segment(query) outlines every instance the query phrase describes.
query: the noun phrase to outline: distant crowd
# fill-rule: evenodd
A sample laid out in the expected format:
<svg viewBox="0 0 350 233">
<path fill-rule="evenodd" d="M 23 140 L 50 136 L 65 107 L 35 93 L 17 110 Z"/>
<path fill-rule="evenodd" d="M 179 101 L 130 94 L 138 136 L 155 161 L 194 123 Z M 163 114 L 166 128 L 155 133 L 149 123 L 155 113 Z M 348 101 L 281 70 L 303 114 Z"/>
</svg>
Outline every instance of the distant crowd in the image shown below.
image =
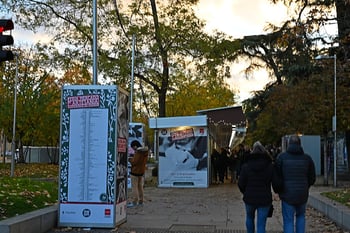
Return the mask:
<svg viewBox="0 0 350 233">
<path fill-rule="evenodd" d="M 220 148 L 220 151 L 213 149 L 211 156 L 212 175 L 212 179 L 213 183 L 219 184 L 223 184 L 225 180 L 230 180 L 231 183 L 237 183 L 240 172 L 242 166 L 246 160 L 247 155 L 251 154 L 252 148 L 248 146 L 243 144 L 238 144 L 240 145 L 236 148 L 232 150 L 228 148 Z M 267 145 L 265 149 L 267 150 L 273 161 L 281 151 L 281 148 L 273 145 Z"/>
</svg>

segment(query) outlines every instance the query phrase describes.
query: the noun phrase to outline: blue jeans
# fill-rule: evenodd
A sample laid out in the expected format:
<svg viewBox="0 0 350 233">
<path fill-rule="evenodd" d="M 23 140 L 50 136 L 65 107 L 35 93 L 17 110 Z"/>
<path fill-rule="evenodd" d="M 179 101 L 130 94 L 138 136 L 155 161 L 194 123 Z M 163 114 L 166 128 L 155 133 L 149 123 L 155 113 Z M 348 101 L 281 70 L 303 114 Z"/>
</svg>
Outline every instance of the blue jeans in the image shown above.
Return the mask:
<svg viewBox="0 0 350 233">
<path fill-rule="evenodd" d="M 245 204 L 246 212 L 246 225 L 247 233 L 254 233 L 255 231 L 255 213 L 257 210 L 257 233 L 265 233 L 266 231 L 266 224 L 267 216 L 269 211 L 270 205 L 266 206 L 260 206 Z"/>
<path fill-rule="evenodd" d="M 282 201 L 282 209 L 283 223 L 283 227 L 284 233 L 304 233 L 305 231 L 305 219 L 306 203 L 299 205 L 291 205 L 287 203 L 284 201 Z M 295 224 L 295 229 L 294 226 L 294 222 Z"/>
</svg>

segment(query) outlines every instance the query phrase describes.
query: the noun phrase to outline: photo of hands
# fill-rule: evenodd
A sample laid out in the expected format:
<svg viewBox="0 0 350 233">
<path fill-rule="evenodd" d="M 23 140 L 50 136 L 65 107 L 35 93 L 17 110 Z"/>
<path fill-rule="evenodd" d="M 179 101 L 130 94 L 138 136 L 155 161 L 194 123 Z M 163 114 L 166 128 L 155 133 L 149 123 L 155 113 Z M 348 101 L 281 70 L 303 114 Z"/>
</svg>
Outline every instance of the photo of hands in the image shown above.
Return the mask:
<svg viewBox="0 0 350 233">
<path fill-rule="evenodd" d="M 161 184 L 166 183 L 187 182 L 195 184 L 193 180 L 201 182 L 206 182 L 207 178 L 208 165 L 207 140 L 206 131 L 201 130 L 194 128 L 179 131 L 164 131 L 159 137 L 159 178 Z"/>
</svg>

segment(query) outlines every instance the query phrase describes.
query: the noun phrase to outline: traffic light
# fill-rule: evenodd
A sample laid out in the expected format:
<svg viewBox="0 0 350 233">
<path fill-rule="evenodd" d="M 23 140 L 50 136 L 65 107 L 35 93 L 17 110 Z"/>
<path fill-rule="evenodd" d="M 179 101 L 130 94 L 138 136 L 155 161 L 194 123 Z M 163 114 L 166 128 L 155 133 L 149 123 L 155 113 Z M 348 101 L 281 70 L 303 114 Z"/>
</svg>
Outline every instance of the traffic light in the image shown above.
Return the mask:
<svg viewBox="0 0 350 233">
<path fill-rule="evenodd" d="M 8 50 L 3 50 L 3 46 L 12 45 L 14 42 L 12 35 L 3 35 L 3 31 L 4 32 L 8 30 L 12 30 L 14 27 L 13 21 L 12 20 L 8 20 L 0 19 L 0 62 L 12 60 L 14 59 L 14 55 L 13 55 L 12 51 Z"/>
</svg>

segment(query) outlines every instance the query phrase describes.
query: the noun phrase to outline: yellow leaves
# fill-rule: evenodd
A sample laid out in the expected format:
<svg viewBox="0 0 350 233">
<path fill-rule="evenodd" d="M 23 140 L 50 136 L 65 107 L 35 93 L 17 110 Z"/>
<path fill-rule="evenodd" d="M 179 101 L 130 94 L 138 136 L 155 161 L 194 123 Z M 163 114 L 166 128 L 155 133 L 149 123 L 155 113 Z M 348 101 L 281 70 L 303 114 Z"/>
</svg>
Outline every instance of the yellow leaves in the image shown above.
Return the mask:
<svg viewBox="0 0 350 233">
<path fill-rule="evenodd" d="M 325 196 L 331 199 L 349 207 L 350 207 L 350 190 L 349 188 L 345 188 L 345 189 L 332 192 L 329 192 L 321 193 L 321 195 Z"/>
<path fill-rule="evenodd" d="M 52 178 L 56 178 L 58 175 L 58 167 L 57 165 L 49 164 L 29 164 L 31 165 L 25 164 L 16 164 L 15 173 L 15 177 L 33 177 Z M 0 177 L 8 177 L 10 174 L 10 164 L 1 164 L 0 171 Z"/>
<path fill-rule="evenodd" d="M 178 84 L 176 92 L 172 93 L 167 96 L 167 116 L 189 116 L 196 115 L 196 111 L 200 110 L 213 108 L 220 107 L 232 106 L 234 102 L 235 93 L 226 86 L 218 82 L 213 81 L 209 80 L 202 80 L 198 78 L 191 80 L 184 80 L 181 84 L 181 77 L 177 77 L 180 84 Z"/>
<path fill-rule="evenodd" d="M 70 69 L 66 71 L 62 80 L 63 83 L 76 84 L 89 84 L 91 81 L 91 75 L 87 69 L 79 64 L 74 64 L 71 69 Z"/>
<path fill-rule="evenodd" d="M 44 196 L 48 198 L 52 198 L 51 197 L 50 193 L 46 190 L 41 191 L 37 190 L 39 191 L 31 191 L 25 190 L 21 192 L 17 194 L 18 193 L 12 193 L 9 195 L 20 195 L 27 198 L 33 198 L 39 196 Z"/>
<path fill-rule="evenodd" d="M 51 205 L 57 202 L 58 186 L 56 180 L 58 173 L 58 166 L 56 165 L 40 164 L 42 165 L 34 164 L 18 164 L 16 167 L 15 173 L 17 177 L 0 176 L 0 219 L 3 219 L 28 212 Z M 0 173 L 9 168 L 10 167 L 4 167 L 4 165 L 0 165 Z M 54 179 L 50 178 L 54 177 Z"/>
<path fill-rule="evenodd" d="M 51 198 L 51 196 L 49 192 L 47 191 L 46 190 L 46 194 L 45 194 L 47 198 Z"/>
</svg>

